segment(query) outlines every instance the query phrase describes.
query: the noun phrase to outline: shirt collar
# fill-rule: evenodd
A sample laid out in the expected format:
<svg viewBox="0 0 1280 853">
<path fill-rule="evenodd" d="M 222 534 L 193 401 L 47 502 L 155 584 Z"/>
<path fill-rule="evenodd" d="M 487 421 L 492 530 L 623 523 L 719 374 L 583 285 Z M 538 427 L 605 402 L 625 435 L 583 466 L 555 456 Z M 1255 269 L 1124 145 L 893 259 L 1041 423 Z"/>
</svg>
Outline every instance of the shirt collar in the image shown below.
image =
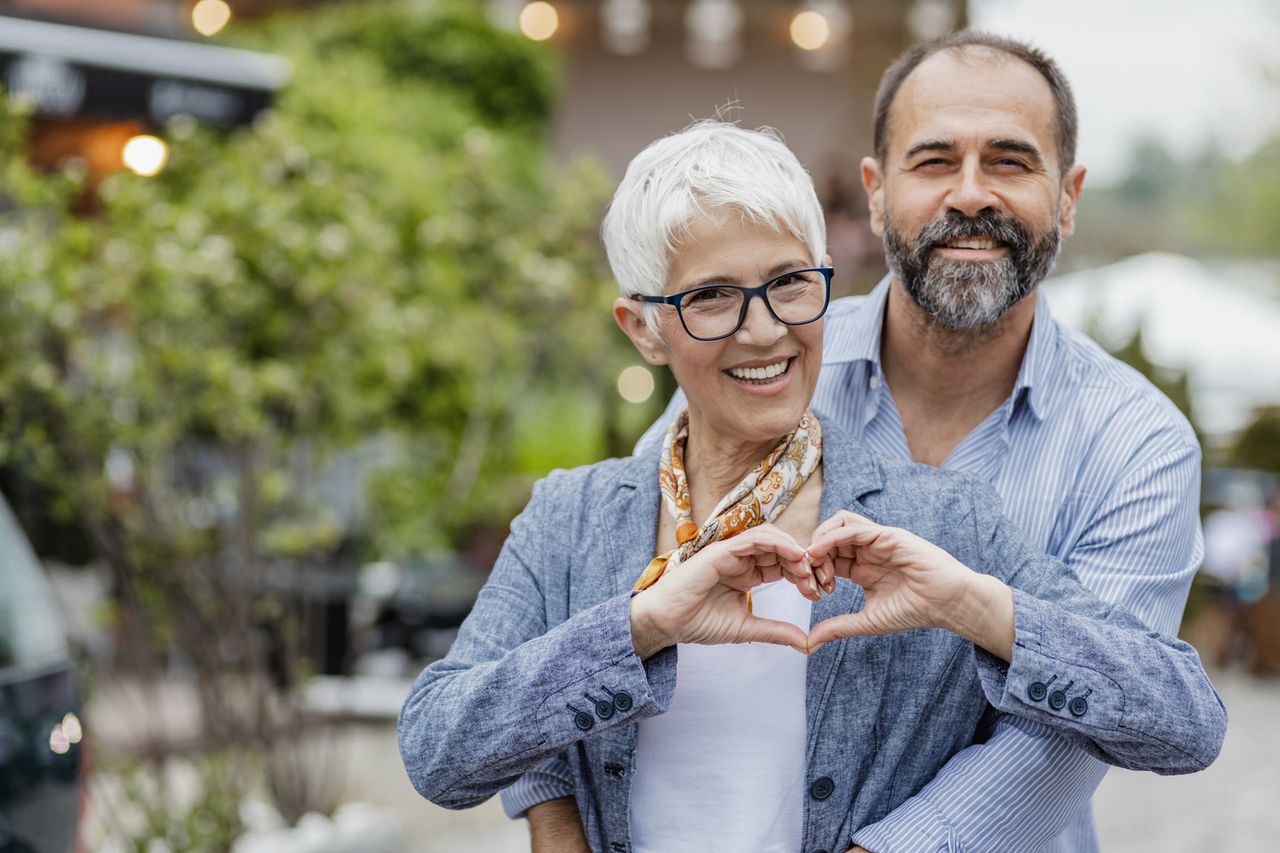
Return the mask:
<svg viewBox="0 0 1280 853">
<path fill-rule="evenodd" d="M 880 371 L 880 345 L 891 277 L 888 273 L 863 300 L 855 305 L 850 323 L 828 325 L 829 338 L 823 360 L 825 364 L 867 361 L 873 366 L 873 372 Z M 1056 338 L 1056 323 L 1050 312 L 1047 296 L 1038 288 L 1036 309 L 1030 336 L 1015 385 L 1013 396 L 1015 406 L 1019 398 L 1024 398 L 1037 421 L 1043 418 L 1045 386 L 1051 374 Z"/>
<path fill-rule="evenodd" d="M 869 361 L 879 370 L 881 336 L 891 277 L 887 274 L 865 298 L 851 306 L 852 320 L 846 324 L 831 324 L 827 326 L 828 342 L 826 346 L 823 360 L 824 364 Z"/>
<path fill-rule="evenodd" d="M 1036 291 L 1036 309 L 1030 336 L 1015 385 L 1014 394 L 1015 405 L 1019 397 L 1025 398 L 1029 408 L 1037 420 L 1043 420 L 1046 389 L 1051 373 L 1056 339 L 1056 323 L 1051 314 L 1047 298 L 1042 288 Z"/>
</svg>

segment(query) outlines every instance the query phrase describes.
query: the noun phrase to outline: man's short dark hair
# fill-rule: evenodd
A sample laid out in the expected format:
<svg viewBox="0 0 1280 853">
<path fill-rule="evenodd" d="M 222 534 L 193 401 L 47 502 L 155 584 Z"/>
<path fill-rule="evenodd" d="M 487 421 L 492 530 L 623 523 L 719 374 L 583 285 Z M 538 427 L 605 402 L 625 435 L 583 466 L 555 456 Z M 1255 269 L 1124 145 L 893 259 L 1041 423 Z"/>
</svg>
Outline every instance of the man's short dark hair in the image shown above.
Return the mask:
<svg viewBox="0 0 1280 853">
<path fill-rule="evenodd" d="M 873 118 L 873 139 L 875 156 L 883 164 L 886 156 L 890 109 L 899 89 L 908 76 L 927 58 L 939 52 L 979 49 L 1006 54 L 1024 62 L 1038 71 L 1048 84 L 1055 103 L 1057 118 L 1057 141 L 1060 169 L 1063 174 L 1074 164 L 1078 124 L 1075 102 L 1070 85 L 1055 62 L 1041 50 L 1013 39 L 977 31 L 966 30 L 916 45 L 903 54 L 885 71 L 876 95 Z"/>
</svg>

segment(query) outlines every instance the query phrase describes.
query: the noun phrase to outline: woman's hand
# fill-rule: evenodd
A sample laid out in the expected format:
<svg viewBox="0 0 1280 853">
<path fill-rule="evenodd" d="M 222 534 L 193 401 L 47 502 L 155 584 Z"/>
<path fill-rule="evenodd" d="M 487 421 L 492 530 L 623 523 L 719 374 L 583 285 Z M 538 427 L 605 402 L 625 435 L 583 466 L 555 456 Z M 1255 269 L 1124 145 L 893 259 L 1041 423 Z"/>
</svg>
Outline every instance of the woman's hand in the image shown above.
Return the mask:
<svg viewBox="0 0 1280 853">
<path fill-rule="evenodd" d="M 852 512 L 841 511 L 818 527 L 806 552 L 814 571 L 824 589 L 833 590 L 835 577 L 845 577 L 862 586 L 867 599 L 863 611 L 831 618 L 814 627 L 809 636 L 809 653 L 813 653 L 823 644 L 842 637 L 882 635 L 918 628 L 943 628 L 970 640 L 1006 661 L 1011 658 L 1014 635 L 1012 592 L 995 578 L 972 571 L 942 549 L 906 530 L 882 526 Z"/>
<path fill-rule="evenodd" d="M 638 655 L 645 659 L 663 648 L 679 643 L 713 644 L 759 642 L 789 645 L 804 654 L 807 650 L 806 631 L 788 622 L 759 618 L 747 612 L 747 593 L 754 587 L 784 577 L 812 601 L 820 598 L 817 584 L 803 550 L 790 535 L 766 523 L 725 540 L 708 545 L 691 558 L 667 571 L 654 585 L 631 598 L 631 621 L 633 644 Z"/>
</svg>

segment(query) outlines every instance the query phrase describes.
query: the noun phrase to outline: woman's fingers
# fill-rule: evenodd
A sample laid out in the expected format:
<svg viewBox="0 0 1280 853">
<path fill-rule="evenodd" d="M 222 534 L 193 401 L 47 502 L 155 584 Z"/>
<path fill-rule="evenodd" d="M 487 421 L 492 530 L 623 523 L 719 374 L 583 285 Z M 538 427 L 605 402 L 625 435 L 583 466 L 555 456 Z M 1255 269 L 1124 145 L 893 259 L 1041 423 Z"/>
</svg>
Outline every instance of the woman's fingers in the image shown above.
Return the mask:
<svg viewBox="0 0 1280 853">
<path fill-rule="evenodd" d="M 808 652 L 808 634 L 797 626 L 784 621 L 748 616 L 742 625 L 738 642 L 762 642 L 788 646 L 803 654 Z"/>
<path fill-rule="evenodd" d="M 845 614 L 829 618 L 816 625 L 808 634 L 808 653 L 813 654 L 824 644 L 837 640 L 851 637 L 875 635 L 879 633 L 863 611 L 855 613 Z"/>
</svg>

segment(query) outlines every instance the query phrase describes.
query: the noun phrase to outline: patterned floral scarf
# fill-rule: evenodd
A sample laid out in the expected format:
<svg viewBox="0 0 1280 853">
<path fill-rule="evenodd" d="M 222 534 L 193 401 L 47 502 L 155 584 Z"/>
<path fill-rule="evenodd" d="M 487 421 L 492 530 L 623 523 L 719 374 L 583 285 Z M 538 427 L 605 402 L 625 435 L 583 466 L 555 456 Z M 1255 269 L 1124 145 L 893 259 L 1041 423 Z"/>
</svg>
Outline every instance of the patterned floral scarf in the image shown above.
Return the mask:
<svg viewBox="0 0 1280 853">
<path fill-rule="evenodd" d="M 685 472 L 684 457 L 688 435 L 688 412 L 686 408 L 677 418 L 666 435 L 660 460 L 659 479 L 665 506 L 676 522 L 677 548 L 653 559 L 633 587 L 641 591 L 655 583 L 665 571 L 685 561 L 708 544 L 731 537 L 757 525 L 775 520 L 790 503 L 820 462 L 822 449 L 821 426 L 811 409 L 806 409 L 796 429 L 788 435 L 736 486 L 723 498 L 700 528 L 693 522 L 691 500 Z"/>
</svg>

